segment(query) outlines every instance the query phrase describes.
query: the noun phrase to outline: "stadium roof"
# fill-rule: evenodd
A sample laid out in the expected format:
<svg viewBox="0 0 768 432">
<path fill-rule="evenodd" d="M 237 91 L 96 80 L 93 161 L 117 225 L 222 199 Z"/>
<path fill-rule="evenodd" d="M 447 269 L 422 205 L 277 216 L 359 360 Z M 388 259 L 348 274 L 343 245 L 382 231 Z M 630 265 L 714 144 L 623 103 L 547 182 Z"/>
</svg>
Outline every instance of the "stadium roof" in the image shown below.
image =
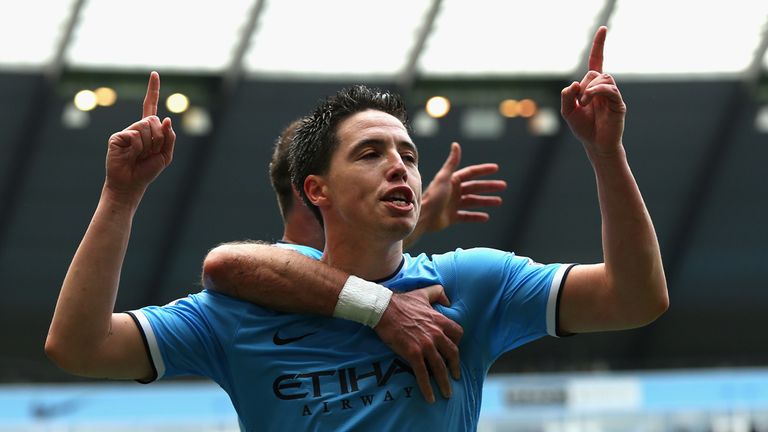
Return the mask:
<svg viewBox="0 0 768 432">
<path fill-rule="evenodd" d="M 416 77 L 510 77 L 541 76 L 568 77 L 577 75 L 595 28 L 603 23 L 610 27 L 605 66 L 615 74 L 670 77 L 754 74 L 768 67 L 765 55 L 768 3 L 749 0 L 735 0 L 728 3 L 704 3 L 697 1 L 564 0 L 518 1 L 478 0 L 392 0 L 385 2 L 366 0 L 231 0 L 224 2 L 192 2 L 181 0 L 114 2 L 106 0 L 32 0 L 15 3 L 2 13 L 0 32 L 0 70 L 56 69 L 135 70 L 159 69 L 188 73 L 242 73 L 250 77 L 274 76 L 319 79 L 346 77 L 406 81 Z"/>
</svg>

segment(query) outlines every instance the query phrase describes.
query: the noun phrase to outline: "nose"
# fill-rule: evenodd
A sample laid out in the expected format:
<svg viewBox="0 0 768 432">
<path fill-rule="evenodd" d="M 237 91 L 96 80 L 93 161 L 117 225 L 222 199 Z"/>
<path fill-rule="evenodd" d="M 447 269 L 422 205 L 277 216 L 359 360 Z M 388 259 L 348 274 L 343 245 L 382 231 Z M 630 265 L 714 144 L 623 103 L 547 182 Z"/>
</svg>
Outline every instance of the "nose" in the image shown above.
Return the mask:
<svg viewBox="0 0 768 432">
<path fill-rule="evenodd" d="M 395 152 L 390 158 L 390 164 L 387 170 L 386 177 L 388 181 L 400 181 L 404 182 L 407 181 L 407 170 L 404 161 L 399 153 Z"/>
</svg>

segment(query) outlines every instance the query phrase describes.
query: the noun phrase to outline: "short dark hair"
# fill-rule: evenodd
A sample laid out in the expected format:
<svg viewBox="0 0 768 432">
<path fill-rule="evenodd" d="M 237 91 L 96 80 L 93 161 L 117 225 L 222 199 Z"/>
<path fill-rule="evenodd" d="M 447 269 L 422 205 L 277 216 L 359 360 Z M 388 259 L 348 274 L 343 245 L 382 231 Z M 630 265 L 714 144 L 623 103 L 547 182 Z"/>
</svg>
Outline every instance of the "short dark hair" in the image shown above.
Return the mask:
<svg viewBox="0 0 768 432">
<path fill-rule="evenodd" d="M 292 209 L 294 204 L 294 200 L 291 180 L 289 168 L 289 149 L 296 131 L 302 119 L 297 119 L 292 122 L 284 129 L 275 142 L 274 149 L 270 163 L 269 168 L 271 183 L 276 195 L 283 220 L 285 220 L 288 214 Z"/>
<path fill-rule="evenodd" d="M 302 119 L 296 131 L 292 145 L 289 151 L 289 168 L 292 183 L 322 225 L 322 217 L 319 209 L 310 202 L 304 191 L 304 180 L 311 174 L 322 175 L 327 173 L 332 156 L 339 144 L 336 134 L 337 126 L 345 119 L 357 113 L 371 109 L 381 111 L 391 115 L 399 120 L 408 131 L 409 129 L 407 114 L 404 101 L 399 95 L 382 90 L 369 88 L 363 85 L 357 85 L 343 89 L 321 102 L 310 115 Z"/>
</svg>

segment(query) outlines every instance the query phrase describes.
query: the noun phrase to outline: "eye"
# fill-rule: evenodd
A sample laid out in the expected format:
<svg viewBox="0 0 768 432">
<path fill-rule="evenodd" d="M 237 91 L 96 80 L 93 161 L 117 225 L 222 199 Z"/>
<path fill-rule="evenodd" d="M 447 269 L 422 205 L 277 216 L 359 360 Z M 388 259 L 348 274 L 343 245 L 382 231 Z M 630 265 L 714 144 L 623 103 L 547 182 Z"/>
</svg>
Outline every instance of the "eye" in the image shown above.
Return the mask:
<svg viewBox="0 0 768 432">
<path fill-rule="evenodd" d="M 366 152 L 362 154 L 360 158 L 363 159 L 374 159 L 378 157 L 379 155 L 379 153 L 375 151 L 366 151 Z"/>
<path fill-rule="evenodd" d="M 417 162 L 417 158 L 415 154 L 410 152 L 407 152 L 401 155 L 401 156 L 404 161 L 412 164 L 416 164 Z"/>
</svg>

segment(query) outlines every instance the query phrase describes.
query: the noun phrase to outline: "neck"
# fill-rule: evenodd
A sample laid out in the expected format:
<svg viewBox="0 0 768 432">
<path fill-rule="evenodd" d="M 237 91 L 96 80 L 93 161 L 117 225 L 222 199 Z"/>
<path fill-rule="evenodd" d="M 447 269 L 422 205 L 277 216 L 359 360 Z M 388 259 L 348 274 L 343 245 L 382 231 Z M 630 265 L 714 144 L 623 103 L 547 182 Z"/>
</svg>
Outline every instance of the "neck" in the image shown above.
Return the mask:
<svg viewBox="0 0 768 432">
<path fill-rule="evenodd" d="M 396 271 L 403 258 L 403 248 L 401 240 L 394 241 L 390 239 L 356 235 L 346 227 L 343 232 L 335 233 L 326 226 L 326 242 L 322 261 L 331 266 L 367 280 L 380 280 L 389 276 Z"/>
<path fill-rule="evenodd" d="M 284 231 L 282 241 L 288 243 L 308 246 L 319 250 L 323 250 L 325 241 L 323 230 L 319 223 L 310 210 L 303 206 L 301 207 L 295 207 L 286 217 L 284 221 Z"/>
</svg>

